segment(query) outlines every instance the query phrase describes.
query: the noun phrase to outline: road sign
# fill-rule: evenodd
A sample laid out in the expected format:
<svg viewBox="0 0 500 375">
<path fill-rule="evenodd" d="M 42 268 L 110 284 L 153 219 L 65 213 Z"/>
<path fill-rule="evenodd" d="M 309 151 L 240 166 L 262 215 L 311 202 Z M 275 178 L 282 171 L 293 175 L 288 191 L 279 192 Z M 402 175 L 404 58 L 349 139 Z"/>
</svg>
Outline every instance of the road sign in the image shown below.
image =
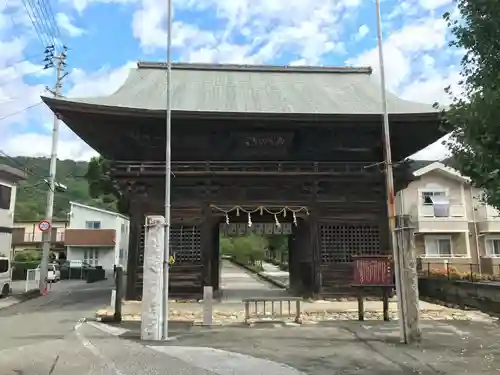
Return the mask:
<svg viewBox="0 0 500 375">
<path fill-rule="evenodd" d="M 45 232 L 50 230 L 51 229 L 51 225 L 49 221 L 43 220 L 39 222 L 38 227 L 40 231 Z"/>
<path fill-rule="evenodd" d="M 173 255 L 171 255 L 169 261 L 169 262 L 171 265 L 175 264 L 175 256 Z"/>
</svg>

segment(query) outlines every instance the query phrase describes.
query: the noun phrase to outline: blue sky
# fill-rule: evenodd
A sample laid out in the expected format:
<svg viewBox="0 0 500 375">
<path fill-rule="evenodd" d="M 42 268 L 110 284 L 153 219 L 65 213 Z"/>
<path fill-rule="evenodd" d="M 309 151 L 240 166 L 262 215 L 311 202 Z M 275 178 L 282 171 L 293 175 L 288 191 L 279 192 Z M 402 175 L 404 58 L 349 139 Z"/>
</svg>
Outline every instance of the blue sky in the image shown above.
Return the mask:
<svg viewBox="0 0 500 375">
<path fill-rule="evenodd" d="M 52 114 L 43 105 L 36 105 L 46 86 L 54 84 L 54 69 L 43 70 L 44 44 L 53 38 L 68 47 L 67 76 L 64 81 L 64 95 L 71 97 L 105 95 L 117 89 L 125 79 L 128 71 L 139 60 L 161 61 L 166 59 L 166 0 L 39 0 L 45 7 L 33 9 L 29 6 L 37 2 L 15 0 L 1 0 L 0 9 L 0 129 L 4 135 L 0 140 L 0 150 L 13 155 L 49 155 Z M 374 0 L 174 0 L 174 26 L 173 30 L 174 60 L 194 62 L 220 62 L 289 65 L 368 65 L 374 68 L 373 80 L 378 78 L 378 60 L 376 52 L 376 17 Z M 441 15 L 446 11 L 454 11 L 451 0 L 382 0 L 382 16 L 388 89 L 406 99 L 428 102 L 446 101 L 443 87 L 458 82 L 460 52 L 447 47 L 450 36 Z M 87 159 L 94 153 L 63 125 L 59 149 L 61 158 Z M 437 144 L 418 154 L 420 158 L 444 157 L 444 149 Z M 32 23 L 27 11 L 40 11 L 41 16 Z"/>
</svg>

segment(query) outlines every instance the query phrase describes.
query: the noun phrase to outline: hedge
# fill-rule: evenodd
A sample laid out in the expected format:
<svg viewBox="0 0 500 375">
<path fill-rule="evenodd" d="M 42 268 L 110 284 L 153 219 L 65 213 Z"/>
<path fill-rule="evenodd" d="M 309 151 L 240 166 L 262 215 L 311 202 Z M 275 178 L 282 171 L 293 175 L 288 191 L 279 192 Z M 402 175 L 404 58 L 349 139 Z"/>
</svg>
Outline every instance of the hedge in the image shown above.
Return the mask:
<svg viewBox="0 0 500 375">
<path fill-rule="evenodd" d="M 30 262 L 12 262 L 12 280 L 26 280 L 27 270 L 32 269 L 36 269 L 40 263 L 39 261 L 32 261 Z"/>
</svg>

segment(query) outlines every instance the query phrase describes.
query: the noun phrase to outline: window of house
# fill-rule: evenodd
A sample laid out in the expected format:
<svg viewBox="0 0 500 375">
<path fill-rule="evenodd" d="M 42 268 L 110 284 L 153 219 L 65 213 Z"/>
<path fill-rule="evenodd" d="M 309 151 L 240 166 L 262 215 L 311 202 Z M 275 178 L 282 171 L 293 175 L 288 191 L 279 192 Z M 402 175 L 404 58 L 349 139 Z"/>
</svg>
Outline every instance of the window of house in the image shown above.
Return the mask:
<svg viewBox="0 0 500 375">
<path fill-rule="evenodd" d="M 444 237 L 436 236 L 425 236 L 425 256 L 430 257 L 448 257 L 453 255 L 452 250 L 452 242 L 450 237 L 442 236 Z"/>
<path fill-rule="evenodd" d="M 423 205 L 433 205 L 432 197 L 446 197 L 446 192 L 444 191 L 423 191 L 422 193 L 421 191 L 421 196 Z"/>
<path fill-rule="evenodd" d="M 84 250 L 84 257 L 83 262 L 95 267 L 96 266 L 98 265 L 98 249 L 94 248 L 91 248 Z"/>
<path fill-rule="evenodd" d="M 484 204 L 485 204 L 487 199 L 487 195 L 486 192 L 482 191 L 479 194 L 479 203 Z"/>
<path fill-rule="evenodd" d="M 500 257 L 500 238 L 497 238 L 493 239 L 487 239 L 486 242 L 486 252 L 487 256 L 494 257 Z"/>
<path fill-rule="evenodd" d="M 89 229 L 100 229 L 101 227 L 101 222 L 99 221 L 86 221 L 86 228 Z"/>
<path fill-rule="evenodd" d="M 12 188 L 8 186 L 0 184 L 0 209 L 9 210 L 10 208 L 11 198 L 11 194 Z"/>
</svg>

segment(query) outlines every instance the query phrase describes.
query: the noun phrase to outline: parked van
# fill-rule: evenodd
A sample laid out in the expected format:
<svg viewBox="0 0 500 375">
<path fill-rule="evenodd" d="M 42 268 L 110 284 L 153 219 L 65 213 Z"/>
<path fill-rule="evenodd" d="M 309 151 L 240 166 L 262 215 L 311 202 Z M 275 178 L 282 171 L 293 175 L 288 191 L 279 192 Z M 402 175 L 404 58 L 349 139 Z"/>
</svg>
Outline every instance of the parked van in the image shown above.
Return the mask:
<svg viewBox="0 0 500 375">
<path fill-rule="evenodd" d="M 11 277 L 10 262 L 9 258 L 4 256 L 0 256 L 0 297 L 6 297 L 10 294 L 11 290 Z"/>
<path fill-rule="evenodd" d="M 55 263 L 49 263 L 48 266 L 47 282 L 52 283 L 60 281 L 61 275 L 60 268 L 59 264 Z M 40 264 L 37 268 L 37 272 L 40 272 Z"/>
</svg>

